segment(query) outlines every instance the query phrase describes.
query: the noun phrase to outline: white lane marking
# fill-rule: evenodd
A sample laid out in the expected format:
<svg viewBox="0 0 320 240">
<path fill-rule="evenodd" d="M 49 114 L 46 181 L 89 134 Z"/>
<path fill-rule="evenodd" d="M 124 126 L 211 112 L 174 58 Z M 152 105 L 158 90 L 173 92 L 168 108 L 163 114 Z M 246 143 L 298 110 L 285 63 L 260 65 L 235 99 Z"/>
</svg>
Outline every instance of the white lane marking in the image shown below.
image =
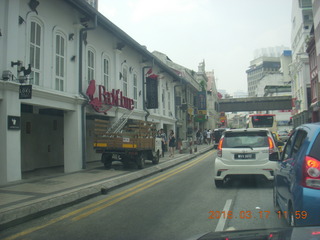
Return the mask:
<svg viewBox="0 0 320 240">
<path fill-rule="evenodd" d="M 223 229 L 224 229 L 227 218 L 225 217 L 220 217 L 220 218 L 215 230 L 216 232 L 219 231 L 223 231 Z M 232 204 L 232 199 L 228 199 L 225 204 L 223 211 L 226 213 L 230 210 L 231 202 Z"/>
</svg>

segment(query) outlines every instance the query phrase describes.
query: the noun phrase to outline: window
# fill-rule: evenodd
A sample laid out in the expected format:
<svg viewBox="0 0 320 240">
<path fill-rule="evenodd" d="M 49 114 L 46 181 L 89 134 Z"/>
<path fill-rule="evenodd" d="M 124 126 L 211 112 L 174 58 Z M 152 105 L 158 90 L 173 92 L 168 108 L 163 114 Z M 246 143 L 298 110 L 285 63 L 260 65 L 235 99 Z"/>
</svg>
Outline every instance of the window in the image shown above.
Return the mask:
<svg viewBox="0 0 320 240">
<path fill-rule="evenodd" d="M 125 66 L 123 69 L 123 96 L 126 96 L 127 98 L 128 94 L 128 78 L 127 69 Z"/>
<path fill-rule="evenodd" d="M 260 131 L 258 132 L 234 132 L 226 133 L 225 138 L 223 142 L 223 148 L 238 148 L 250 146 L 251 147 L 268 147 L 268 137 L 266 132 Z"/>
<path fill-rule="evenodd" d="M 293 139 L 295 134 L 293 132 L 291 136 L 288 140 L 285 146 L 285 148 L 282 155 L 283 156 L 283 160 L 284 160 L 288 159 L 291 155 L 292 143 L 292 139 Z"/>
<path fill-rule="evenodd" d="M 312 8 L 312 1 L 310 0 L 299 0 L 299 7 L 302 8 Z"/>
<path fill-rule="evenodd" d="M 134 108 L 137 108 L 137 74 L 134 74 L 133 77 L 133 96 L 134 104 Z"/>
<path fill-rule="evenodd" d="M 94 79 L 95 79 L 95 55 L 93 51 L 89 50 L 88 49 L 87 62 L 87 77 L 88 82 L 89 82 Z"/>
<path fill-rule="evenodd" d="M 168 92 L 168 109 L 170 113 L 171 108 L 171 104 L 170 100 L 171 102 L 170 92 Z"/>
<path fill-rule="evenodd" d="M 166 111 L 165 110 L 165 89 L 162 89 L 162 102 L 163 114 L 164 116 Z"/>
<path fill-rule="evenodd" d="M 292 158 L 294 158 L 294 157 L 298 152 L 303 143 L 303 142 L 305 139 L 307 135 L 307 132 L 303 131 L 304 130 L 300 130 L 297 132 L 297 136 L 296 136 L 292 151 Z"/>
<path fill-rule="evenodd" d="M 32 69 L 32 71 L 30 75 L 31 79 L 33 79 L 33 84 L 38 85 L 39 85 L 40 79 L 41 59 L 41 47 L 42 49 L 41 42 L 41 37 L 42 35 L 41 26 L 37 23 L 33 21 L 31 22 L 30 39 L 30 62 Z"/>
<path fill-rule="evenodd" d="M 64 91 L 65 73 L 65 39 L 62 35 L 58 34 L 56 36 L 55 42 L 56 40 L 55 59 L 55 89 L 60 91 Z"/>
<path fill-rule="evenodd" d="M 314 142 L 310 152 L 310 156 L 315 158 L 319 160 L 320 160 L 320 147 L 319 149 L 320 143 L 320 133 L 316 138 L 316 140 Z"/>
<path fill-rule="evenodd" d="M 109 83 L 110 69 L 109 60 L 106 58 L 104 58 L 103 61 L 103 83 L 107 90 L 109 87 Z"/>
</svg>

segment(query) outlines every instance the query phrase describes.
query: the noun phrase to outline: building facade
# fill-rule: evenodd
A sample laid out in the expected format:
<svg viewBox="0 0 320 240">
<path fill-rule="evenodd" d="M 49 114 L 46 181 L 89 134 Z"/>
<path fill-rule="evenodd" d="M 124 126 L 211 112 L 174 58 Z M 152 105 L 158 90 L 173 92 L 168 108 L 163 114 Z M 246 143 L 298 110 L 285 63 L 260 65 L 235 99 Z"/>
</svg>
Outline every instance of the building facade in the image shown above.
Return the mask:
<svg viewBox="0 0 320 240">
<path fill-rule="evenodd" d="M 266 57 L 262 56 L 250 62 L 250 64 L 249 68 L 246 72 L 247 74 L 248 92 L 248 96 L 250 97 L 254 97 L 258 96 L 257 89 L 259 85 L 261 80 L 267 75 L 273 74 L 280 73 L 280 69 L 281 65 L 279 57 Z"/>
<path fill-rule="evenodd" d="M 311 92 L 310 87 L 311 82 L 310 79 L 310 70 L 308 54 L 306 52 L 306 39 L 309 39 L 311 30 L 313 23 L 313 19 L 312 4 L 311 0 L 307 0 L 303 1 L 292 1 L 292 29 L 291 34 L 292 56 L 292 63 L 290 66 L 290 71 L 292 91 L 293 105 L 293 126 L 295 127 L 300 125 L 304 123 L 311 122 L 311 113 L 309 109 L 310 103 L 310 96 Z"/>
<path fill-rule="evenodd" d="M 176 112 L 176 90 L 181 78 L 177 72 L 170 68 L 106 18 L 84 0 L 43 0 L 39 2 L 30 0 L 5 0 L 0 2 L 0 47 L 3 51 L 0 57 L 0 72 L 2 76 L 0 83 L 0 124 L 0 184 L 20 180 L 23 172 L 48 167 L 63 166 L 65 172 L 73 172 L 85 168 L 88 162 L 100 160 L 100 154 L 96 154 L 93 148 L 93 137 L 94 119 L 98 118 L 115 122 L 123 116 L 130 114 L 130 118 L 156 122 L 158 128 L 164 128 L 167 132 L 171 129 L 175 129 L 180 121 L 187 121 L 187 116 Z M 146 79 L 153 79 L 157 98 L 148 97 L 146 90 Z M 191 94 L 185 101 L 192 103 L 194 99 Z M 182 89 L 180 95 L 185 93 Z"/>
<path fill-rule="evenodd" d="M 175 109 L 177 122 L 176 123 L 176 133 L 178 140 L 182 141 L 185 139 L 194 139 L 197 129 L 204 127 L 205 122 L 207 122 L 207 107 L 203 110 L 199 110 L 206 112 L 202 114 L 201 119 L 197 120 L 199 109 L 198 103 L 197 99 L 199 95 L 205 94 L 206 98 L 206 91 L 202 88 L 201 81 L 206 87 L 207 82 L 207 78 L 203 71 L 203 70 L 200 66 L 197 72 L 189 69 L 174 62 L 166 55 L 158 51 L 153 51 L 153 54 L 171 69 L 176 72 L 180 79 L 174 86 L 175 98 Z"/>
<path fill-rule="evenodd" d="M 313 27 L 310 33 L 310 37 L 307 43 L 307 47 L 306 51 L 309 57 L 310 74 L 311 84 L 311 95 L 310 93 L 311 101 L 310 109 L 312 116 L 312 122 L 320 122 L 320 104 L 319 99 L 320 95 L 319 72 L 318 64 L 320 61 L 320 40 L 319 36 L 320 32 L 320 5 L 319 1 L 312 1 L 313 17 Z"/>
<path fill-rule="evenodd" d="M 208 98 L 208 126 L 205 128 L 210 129 L 214 129 L 218 127 L 219 123 L 219 105 L 218 100 L 219 102 L 218 91 L 216 85 L 214 70 L 207 72 L 206 73 L 206 74 L 208 78 L 207 90 Z"/>
<path fill-rule="evenodd" d="M 291 96 L 291 88 L 289 71 L 289 67 L 291 63 L 292 54 L 290 50 L 283 50 L 280 56 L 275 57 L 261 56 L 251 62 L 249 70 L 247 70 L 248 80 L 248 88 L 250 92 L 249 96 L 261 97 L 284 96 Z M 291 129 L 291 110 L 284 110 L 280 109 L 276 111 L 260 111 L 256 113 L 266 113 L 275 114 L 279 128 L 288 130 Z"/>
</svg>

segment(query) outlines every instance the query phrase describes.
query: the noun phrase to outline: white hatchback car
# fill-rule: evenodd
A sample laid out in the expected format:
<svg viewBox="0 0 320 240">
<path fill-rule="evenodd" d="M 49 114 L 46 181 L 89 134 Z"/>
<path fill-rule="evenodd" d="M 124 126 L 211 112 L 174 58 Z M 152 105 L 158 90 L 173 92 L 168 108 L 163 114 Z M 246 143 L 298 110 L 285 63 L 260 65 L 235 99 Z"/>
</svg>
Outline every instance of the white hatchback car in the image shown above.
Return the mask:
<svg viewBox="0 0 320 240">
<path fill-rule="evenodd" d="M 236 177 L 246 175 L 263 176 L 268 180 L 274 180 L 274 171 L 276 167 L 276 162 L 271 160 L 279 159 L 279 152 L 272 134 L 268 129 L 249 128 L 247 129 L 232 129 L 224 132 L 220 140 L 217 150 L 217 156 L 215 160 L 215 166 L 214 170 L 215 174 L 214 178 L 216 187 L 219 188 L 223 187 L 224 181 L 228 178 Z"/>
</svg>

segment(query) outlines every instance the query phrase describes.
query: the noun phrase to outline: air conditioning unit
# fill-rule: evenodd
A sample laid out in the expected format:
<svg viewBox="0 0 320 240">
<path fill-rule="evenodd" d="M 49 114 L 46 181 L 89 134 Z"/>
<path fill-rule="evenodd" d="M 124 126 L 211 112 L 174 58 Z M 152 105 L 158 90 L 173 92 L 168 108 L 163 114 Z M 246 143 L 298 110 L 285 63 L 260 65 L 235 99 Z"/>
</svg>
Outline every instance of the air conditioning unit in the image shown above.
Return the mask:
<svg viewBox="0 0 320 240">
<path fill-rule="evenodd" d="M 2 73 L 2 80 L 6 81 L 11 80 L 13 75 L 12 75 L 11 71 L 7 70 L 4 70 Z"/>
</svg>

